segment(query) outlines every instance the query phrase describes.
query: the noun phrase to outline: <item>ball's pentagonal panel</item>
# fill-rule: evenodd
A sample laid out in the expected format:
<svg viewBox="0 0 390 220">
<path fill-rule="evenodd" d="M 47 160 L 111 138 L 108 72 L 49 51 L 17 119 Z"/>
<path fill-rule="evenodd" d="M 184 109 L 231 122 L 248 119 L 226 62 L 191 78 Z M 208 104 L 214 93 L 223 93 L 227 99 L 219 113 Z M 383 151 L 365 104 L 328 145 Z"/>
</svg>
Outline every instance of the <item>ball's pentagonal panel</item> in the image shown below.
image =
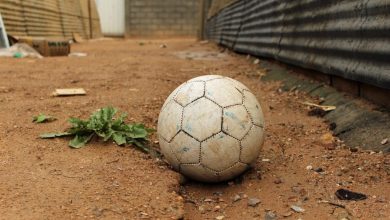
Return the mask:
<svg viewBox="0 0 390 220">
<path fill-rule="evenodd" d="M 230 167 L 224 170 L 219 173 L 220 177 L 220 181 L 223 181 L 231 179 L 235 177 L 239 174 L 243 172 L 247 169 L 248 169 L 248 165 L 243 163 L 237 162 L 237 163 Z"/>
<path fill-rule="evenodd" d="M 180 132 L 179 134 L 175 136 L 173 140 L 170 142 L 170 146 L 172 150 L 176 157 L 182 164 L 185 163 L 189 164 L 190 163 L 194 164 L 200 162 L 200 142 L 189 136 L 185 133 L 184 132 Z"/>
<path fill-rule="evenodd" d="M 224 78 L 223 76 L 217 75 L 207 75 L 203 76 L 200 76 L 192 79 L 187 82 L 202 81 L 204 82 L 216 79 Z"/>
<path fill-rule="evenodd" d="M 254 125 L 243 139 L 241 142 L 241 148 L 240 161 L 243 163 L 250 164 L 255 163 L 260 151 L 263 144 L 264 138 L 264 133 L 263 128 L 258 126 Z"/>
<path fill-rule="evenodd" d="M 184 108 L 183 120 L 182 129 L 193 137 L 200 141 L 202 141 L 214 134 L 218 133 L 221 129 L 222 113 L 222 109 L 211 101 L 205 98 L 201 98 L 190 104 Z"/>
<path fill-rule="evenodd" d="M 223 114 L 223 131 L 224 131 L 230 135 L 240 140 L 245 136 L 251 127 L 252 126 L 252 122 L 250 117 L 247 111 L 243 105 L 236 105 L 224 109 Z"/>
<path fill-rule="evenodd" d="M 239 92 L 243 92 L 245 90 L 249 91 L 249 90 L 245 85 L 238 81 L 230 78 L 225 78 L 228 79 L 233 86 L 237 89 L 241 91 Z"/>
<path fill-rule="evenodd" d="M 176 95 L 175 98 L 176 101 L 183 106 L 185 106 L 197 99 L 198 99 L 204 95 L 204 91 L 205 83 L 203 82 L 190 82 L 182 86 Z"/>
<path fill-rule="evenodd" d="M 219 181 L 219 178 L 218 173 L 208 169 L 202 165 L 200 164 L 181 164 L 180 167 L 180 172 L 184 175 L 196 180 L 206 182 L 215 182 Z"/>
<path fill-rule="evenodd" d="M 161 152 L 165 157 L 165 158 L 175 170 L 179 170 L 179 167 L 180 163 L 178 159 L 176 157 L 172 150 L 170 145 L 164 138 L 160 138 L 159 141 Z"/>
<path fill-rule="evenodd" d="M 255 96 L 250 92 L 246 90 L 244 90 L 244 105 L 247 109 L 251 117 L 253 124 L 260 126 L 263 126 L 264 124 L 264 118 L 262 110 L 260 105 Z"/>
<path fill-rule="evenodd" d="M 221 78 L 223 79 L 217 79 L 210 81 L 206 82 L 206 86 L 205 95 L 206 97 L 224 107 L 237 104 L 241 104 L 243 99 L 242 95 L 239 90 L 233 87 L 229 80 L 225 78 Z"/>
<path fill-rule="evenodd" d="M 160 113 L 158 123 L 158 131 L 160 136 L 166 140 L 169 141 L 179 132 L 181 128 L 182 116 L 183 107 L 181 106 L 173 100 L 170 100 L 163 110 Z"/>
<path fill-rule="evenodd" d="M 239 161 L 240 149 L 240 145 L 239 141 L 234 138 L 227 135 L 221 132 L 221 133 L 217 134 L 201 143 L 201 163 L 207 167 L 213 170 L 218 171 L 222 171 L 230 167 Z"/>
</svg>

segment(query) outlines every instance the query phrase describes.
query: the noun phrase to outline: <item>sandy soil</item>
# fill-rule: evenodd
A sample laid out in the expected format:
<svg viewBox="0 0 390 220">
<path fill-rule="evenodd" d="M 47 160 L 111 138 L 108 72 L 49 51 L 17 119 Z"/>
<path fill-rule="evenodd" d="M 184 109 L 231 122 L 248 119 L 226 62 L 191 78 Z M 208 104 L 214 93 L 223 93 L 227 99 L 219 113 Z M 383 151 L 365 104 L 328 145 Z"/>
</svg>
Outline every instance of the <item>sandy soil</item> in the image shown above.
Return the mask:
<svg viewBox="0 0 390 220">
<path fill-rule="evenodd" d="M 281 92 L 277 82 L 265 83 L 258 80 L 265 72 L 244 57 L 224 52 L 214 45 L 197 43 L 190 40 L 149 41 L 131 40 L 100 40 L 72 46 L 72 51 L 89 53 L 87 57 L 68 57 L 46 58 L 41 60 L 0 58 L 0 219 L 168 219 L 208 219 L 263 219 L 272 212 L 281 219 L 390 219 L 390 156 L 377 153 L 349 151 L 339 140 L 329 144 L 321 138 L 330 132 L 327 124 L 320 118 L 307 116 L 308 108 L 299 103 L 310 99 L 303 94 L 296 92 Z M 122 148 L 113 144 L 96 141 L 79 150 L 69 149 L 66 139 L 44 140 L 37 138 L 39 134 L 49 131 L 61 131 L 68 126 L 66 121 L 68 117 L 86 117 L 93 111 L 101 107 L 111 105 L 129 113 L 129 121 L 143 122 L 150 127 L 156 127 L 159 110 L 165 99 L 173 89 L 183 82 L 196 76 L 211 73 L 225 75 L 238 79 L 248 86 L 261 101 L 265 115 L 267 136 L 263 151 L 255 167 L 236 180 L 220 184 L 203 184 L 190 181 L 180 185 L 180 176 L 161 161 L 144 154 L 130 147 Z M 363 193 L 369 197 L 365 200 L 348 202 L 335 199 L 334 192 L 341 187 Z M 60 98 L 51 96 L 54 88 L 81 87 L 87 89 L 87 96 Z M 59 119 L 51 123 L 35 125 L 31 122 L 31 118 L 40 113 L 52 114 Z M 248 206 L 248 201 L 252 198 L 260 199 L 260 203 L 254 207 Z M 302 214 L 292 211 L 291 204 L 306 209 Z M 315 172 L 315 168 L 322 168 L 323 172 Z M 159 48 L 164 42 L 168 48 Z M 306 166 L 313 166 L 311 171 Z"/>
</svg>

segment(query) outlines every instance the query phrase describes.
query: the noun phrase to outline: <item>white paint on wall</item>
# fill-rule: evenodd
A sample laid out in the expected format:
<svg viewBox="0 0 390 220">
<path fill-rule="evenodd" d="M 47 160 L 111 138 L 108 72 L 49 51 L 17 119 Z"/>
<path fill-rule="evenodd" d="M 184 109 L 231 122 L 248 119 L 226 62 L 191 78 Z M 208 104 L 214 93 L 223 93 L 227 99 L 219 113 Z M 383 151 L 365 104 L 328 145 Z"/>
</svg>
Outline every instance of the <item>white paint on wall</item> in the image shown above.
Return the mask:
<svg viewBox="0 0 390 220">
<path fill-rule="evenodd" d="M 103 35 L 106 36 L 124 36 L 125 34 L 125 0 L 96 0 L 96 3 L 98 11 L 100 18 L 101 27 Z"/>
</svg>

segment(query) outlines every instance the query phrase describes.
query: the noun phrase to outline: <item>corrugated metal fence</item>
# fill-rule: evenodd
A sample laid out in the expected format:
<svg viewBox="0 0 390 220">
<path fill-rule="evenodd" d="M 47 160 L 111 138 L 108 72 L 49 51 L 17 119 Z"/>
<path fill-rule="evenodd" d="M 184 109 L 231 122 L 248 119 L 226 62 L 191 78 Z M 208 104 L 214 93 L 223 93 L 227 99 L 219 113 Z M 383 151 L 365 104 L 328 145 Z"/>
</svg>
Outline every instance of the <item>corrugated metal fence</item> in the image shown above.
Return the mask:
<svg viewBox="0 0 390 220">
<path fill-rule="evenodd" d="M 294 1 L 286 0 L 240 0 L 230 5 L 209 19 L 206 28 L 207 37 L 238 52 L 273 58 L 292 64 L 321 71 L 330 74 L 384 88 L 390 88 L 390 0 L 298 0 Z"/>
<path fill-rule="evenodd" d="M 3 17 L 7 32 L 9 34 L 17 36 L 29 36 L 52 37 L 62 37 L 71 38 L 73 33 L 77 33 L 86 38 L 91 35 L 89 23 L 91 21 L 93 29 L 99 34 L 100 29 L 99 18 L 97 14 L 95 4 L 92 5 L 93 9 L 89 9 L 88 4 L 88 0 L 0 0 L 0 11 Z M 88 17 L 91 11 L 91 19 Z"/>
</svg>

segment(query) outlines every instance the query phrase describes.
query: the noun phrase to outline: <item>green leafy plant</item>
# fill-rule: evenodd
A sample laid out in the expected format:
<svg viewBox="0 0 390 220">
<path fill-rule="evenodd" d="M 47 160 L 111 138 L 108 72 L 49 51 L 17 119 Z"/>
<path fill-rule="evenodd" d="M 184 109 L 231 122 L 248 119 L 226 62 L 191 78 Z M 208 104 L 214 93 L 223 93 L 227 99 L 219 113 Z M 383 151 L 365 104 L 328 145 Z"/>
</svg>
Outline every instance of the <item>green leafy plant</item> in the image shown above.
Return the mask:
<svg viewBox="0 0 390 220">
<path fill-rule="evenodd" d="M 39 116 L 34 116 L 33 118 L 33 122 L 38 123 L 42 123 L 54 121 L 57 119 L 55 117 L 42 114 L 37 115 Z"/>
<path fill-rule="evenodd" d="M 40 137 L 44 139 L 70 136 L 74 138 L 69 142 L 69 146 L 73 148 L 80 148 L 84 146 L 95 136 L 99 137 L 106 141 L 112 140 L 118 145 L 132 144 L 145 152 L 149 152 L 150 150 L 146 145 L 148 141 L 148 135 L 154 130 L 147 128 L 142 124 L 126 124 L 124 121 L 127 115 L 122 113 L 119 118 L 114 118 L 118 110 L 112 107 L 107 107 L 98 110 L 91 115 L 88 120 L 84 120 L 76 118 L 71 118 L 69 121 L 72 126 L 64 132 L 60 133 L 49 133 L 40 135 Z"/>
</svg>

